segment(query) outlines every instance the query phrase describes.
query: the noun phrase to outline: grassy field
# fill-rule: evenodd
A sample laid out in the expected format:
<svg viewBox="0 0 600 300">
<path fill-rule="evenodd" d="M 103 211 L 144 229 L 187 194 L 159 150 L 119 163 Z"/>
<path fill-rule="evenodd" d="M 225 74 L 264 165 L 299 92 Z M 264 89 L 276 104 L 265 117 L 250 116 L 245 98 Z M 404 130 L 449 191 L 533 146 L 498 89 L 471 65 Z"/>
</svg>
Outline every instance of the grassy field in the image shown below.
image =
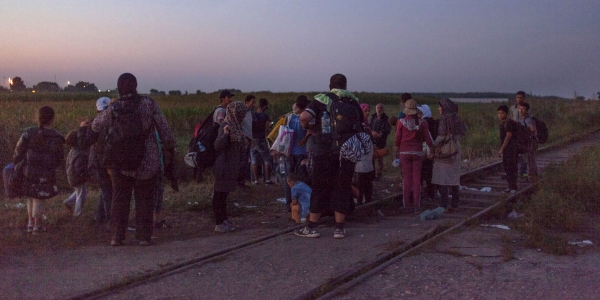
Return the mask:
<svg viewBox="0 0 600 300">
<path fill-rule="evenodd" d="M 219 102 L 217 93 L 198 95 L 176 96 L 159 96 L 155 97 L 176 136 L 179 168 L 178 173 L 182 183 L 180 193 L 174 193 L 167 186 L 165 196 L 165 217 L 176 228 L 170 233 L 174 239 L 195 237 L 204 234 L 210 234 L 212 177 L 208 171 L 205 183 L 197 184 L 191 182 L 191 169 L 184 166 L 182 159 L 185 154 L 192 130 Z M 88 199 L 82 217 L 74 218 L 63 210 L 62 201 L 71 190 L 67 183 L 64 168 L 59 170 L 61 194 L 47 202 L 46 220 L 50 230 L 63 233 L 52 238 L 33 242 L 23 232 L 26 222 L 26 212 L 17 199 L 13 200 L 3 199 L 0 211 L 0 239 L 0 243 L 17 248 L 27 246 L 33 248 L 38 246 L 65 247 L 107 242 L 108 237 L 105 233 L 99 232 L 90 221 L 97 203 L 98 191 L 94 184 L 89 185 Z M 4 165 L 10 161 L 14 147 L 23 129 L 35 125 L 35 113 L 40 106 L 49 105 L 55 108 L 57 114 L 54 127 L 64 134 L 76 128 L 80 121 L 91 118 L 95 115 L 95 101 L 99 95 L 48 94 L 24 95 L 0 94 L 0 146 L 0 162 Z M 535 116 L 546 122 L 550 131 L 549 144 L 578 132 L 600 127 L 600 101 L 572 101 L 529 98 Z M 470 128 L 462 142 L 464 167 L 471 168 L 493 159 L 499 146 L 498 123 L 496 113 L 497 103 L 469 103 L 459 105 L 459 115 Z M 239 205 L 233 213 L 250 218 L 247 222 L 261 226 L 261 222 L 279 222 L 272 218 L 283 209 L 274 200 L 282 196 L 283 187 L 254 186 L 249 189 L 237 191 L 230 196 L 230 201 Z M 271 104 L 268 112 L 273 120 L 289 111 L 299 93 L 255 93 L 256 98 L 267 98 Z M 399 94 L 356 93 L 360 100 L 373 106 L 378 103 L 384 103 L 389 117 L 399 113 Z M 430 105 L 434 118 L 438 118 L 437 108 L 439 99 L 417 97 L 416 102 Z M 400 171 L 391 167 L 391 156 L 387 156 L 387 175 L 400 179 Z M 242 101 L 247 94 L 237 94 L 234 99 Z M 393 134 L 388 137 L 388 147 L 393 146 Z M 258 209 L 244 209 L 248 206 L 256 206 Z M 198 228 L 209 229 L 203 233 Z M 316 93 L 304 93 L 310 97 Z M 70 239 L 60 239 L 67 235 Z"/>
</svg>

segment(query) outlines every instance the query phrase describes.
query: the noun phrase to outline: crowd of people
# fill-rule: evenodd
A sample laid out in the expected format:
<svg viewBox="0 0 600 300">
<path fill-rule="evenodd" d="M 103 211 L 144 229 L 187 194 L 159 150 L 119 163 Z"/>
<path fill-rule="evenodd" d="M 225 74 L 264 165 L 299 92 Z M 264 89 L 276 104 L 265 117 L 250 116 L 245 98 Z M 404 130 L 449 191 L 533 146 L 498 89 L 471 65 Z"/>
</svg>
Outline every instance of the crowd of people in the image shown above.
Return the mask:
<svg viewBox="0 0 600 300">
<path fill-rule="evenodd" d="M 290 112 L 281 117 L 272 130 L 267 99 L 259 99 L 256 110 L 256 96 L 248 95 L 243 102 L 233 100 L 235 95 L 225 89 L 220 94 L 220 105 L 214 110 L 212 122 L 219 128 L 213 145 L 217 154 L 212 169 L 214 177 L 212 204 L 216 232 L 229 232 L 237 229 L 227 213 L 227 195 L 246 183 L 271 185 L 274 173 L 284 176 L 286 206 L 295 221 L 305 225 L 293 233 L 299 237 L 319 238 L 318 222 L 323 214 L 332 214 L 335 220 L 333 238 L 346 238 L 345 220 L 357 205 L 373 201 L 373 182 L 382 178 L 385 167 L 383 157 L 389 154 L 387 142 L 389 135 L 395 130 L 393 158 L 398 158 L 402 173 L 403 208 L 421 213 L 421 199 L 433 200 L 439 191 L 440 199 L 439 205 L 451 213 L 458 207 L 460 199 L 461 138 L 467 133 L 467 127 L 458 116 L 458 105 L 449 99 L 439 101 L 439 119 L 433 119 L 431 109 L 425 104 L 419 105 L 408 92 L 402 95 L 401 111 L 398 116 L 387 117 L 383 103 L 376 104 L 373 115 L 369 106 L 347 90 L 347 78 L 341 74 L 335 74 L 330 79 L 328 92 L 316 95 L 311 101 L 304 95 L 298 96 Z M 100 98 L 96 103 L 97 114 L 92 120 L 82 122 L 77 130 L 69 132 L 65 138 L 52 127 L 55 116 L 52 107 L 46 106 L 39 108 L 38 126 L 26 129 L 19 140 L 14 153 L 13 163 L 24 168 L 24 186 L 28 215 L 27 231 L 37 234 L 45 231 L 42 219 L 43 200 L 57 195 L 56 170 L 64 162 L 63 149 L 65 143 L 70 149 L 66 162 L 67 179 L 74 191 L 63 203 L 76 216 L 81 215 L 86 198 L 86 178 L 96 176 L 101 192 L 94 220 L 111 232 L 111 246 L 123 245 L 128 227 L 131 200 L 135 199 L 135 236 L 141 246 L 150 245 L 153 229 L 167 226 L 161 218 L 164 177 L 170 180 L 172 188 L 179 189 L 174 172 L 174 137 L 161 110 L 152 98 L 138 94 L 136 76 L 125 72 L 118 79 L 119 99 Z M 518 122 L 530 129 L 532 138 L 537 134 L 531 118 L 531 106 L 525 102 L 525 93 L 518 92 L 515 106 L 498 106 L 498 114 L 501 145 L 498 156 L 502 158 L 508 183 L 507 193 L 514 194 L 517 186 L 519 156 L 522 157 L 522 173 L 528 172 L 529 180 L 537 180 L 537 169 L 535 163 L 537 144 L 533 142 L 527 153 L 519 154 L 515 133 Z M 293 133 L 285 153 L 269 147 L 276 140 L 281 126 Z M 423 181 L 425 193 L 421 195 Z M 448 207 L 449 193 L 452 200 Z"/>
</svg>

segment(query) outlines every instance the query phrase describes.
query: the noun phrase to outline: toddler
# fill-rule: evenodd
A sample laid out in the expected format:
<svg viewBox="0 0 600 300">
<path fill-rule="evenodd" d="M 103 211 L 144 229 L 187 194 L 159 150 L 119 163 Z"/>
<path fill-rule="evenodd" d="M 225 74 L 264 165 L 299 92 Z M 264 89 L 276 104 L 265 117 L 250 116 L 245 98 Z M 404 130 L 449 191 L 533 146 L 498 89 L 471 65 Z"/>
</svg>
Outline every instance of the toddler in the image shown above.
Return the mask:
<svg viewBox="0 0 600 300">
<path fill-rule="evenodd" d="M 67 177 L 69 183 L 75 190 L 67 199 L 63 201 L 64 205 L 72 212 L 74 216 L 79 216 L 82 212 L 83 205 L 86 199 L 87 190 L 86 189 L 85 183 L 87 179 L 88 151 L 81 148 L 78 143 L 77 131 L 71 131 L 66 137 L 65 143 L 70 149 L 67 159 L 66 166 Z"/>
<path fill-rule="evenodd" d="M 300 180 L 301 176 L 295 173 L 290 173 L 287 178 L 287 183 L 291 189 L 291 197 L 292 201 L 290 205 L 292 210 L 292 218 L 298 223 L 305 223 L 306 219 L 309 214 L 310 198 L 312 191 L 310 187 Z"/>
</svg>

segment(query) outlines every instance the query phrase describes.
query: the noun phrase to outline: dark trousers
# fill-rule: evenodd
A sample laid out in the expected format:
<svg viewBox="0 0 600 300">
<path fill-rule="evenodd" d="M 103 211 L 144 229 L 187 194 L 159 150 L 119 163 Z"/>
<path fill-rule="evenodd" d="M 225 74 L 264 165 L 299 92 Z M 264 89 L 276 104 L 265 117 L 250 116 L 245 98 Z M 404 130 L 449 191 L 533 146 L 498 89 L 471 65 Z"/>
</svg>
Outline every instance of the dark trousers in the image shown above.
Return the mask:
<svg viewBox="0 0 600 300">
<path fill-rule="evenodd" d="M 212 204 L 215 221 L 216 225 L 222 224 L 228 217 L 227 216 L 227 198 L 229 193 L 227 192 L 222 192 L 214 191 L 213 194 Z"/>
<path fill-rule="evenodd" d="M 97 208 L 95 219 L 98 223 L 104 223 L 110 220 L 111 209 L 112 201 L 112 194 L 113 192 L 111 179 L 106 168 L 98 167 L 96 170 L 96 175 L 100 189 L 101 189 L 100 197 Z"/>
<path fill-rule="evenodd" d="M 117 171 L 111 171 L 111 175 L 113 192 L 113 201 L 111 211 L 111 233 L 114 240 L 121 241 L 125 239 L 127 229 L 130 210 L 130 204 L 132 197 L 132 193 L 135 201 L 136 238 L 140 241 L 150 241 L 153 229 L 153 212 L 156 177 L 158 174 L 146 180 L 139 180 L 132 177 L 126 176 Z"/>
<path fill-rule="evenodd" d="M 373 182 L 375 178 L 375 170 L 367 173 L 361 173 L 357 172 L 357 178 L 356 187 L 359 192 L 358 204 L 362 204 L 364 199 L 364 203 L 368 203 L 372 201 L 373 187 Z"/>
<path fill-rule="evenodd" d="M 459 186 L 448 186 L 440 185 L 439 188 L 441 199 L 440 206 L 446 208 L 447 208 L 448 204 L 448 198 L 449 190 L 451 190 L 452 200 L 450 205 L 454 208 L 458 207 L 460 196 Z"/>
<path fill-rule="evenodd" d="M 327 154 L 313 157 L 312 166 L 311 188 L 312 190 L 310 204 L 310 213 L 323 213 L 330 209 L 336 212 L 346 215 L 352 211 L 353 203 L 353 198 L 351 190 L 353 172 L 356 164 L 346 159 L 339 160 L 339 156 Z"/>
<path fill-rule="evenodd" d="M 513 147 L 507 146 L 504 151 L 502 159 L 503 165 L 505 171 L 509 189 L 513 190 L 517 190 L 518 166 L 518 158 L 519 156 L 517 150 L 517 146 Z"/>
<path fill-rule="evenodd" d="M 433 166 L 433 160 L 424 157 L 423 159 L 421 171 L 421 175 L 422 181 L 424 181 L 426 185 L 426 187 L 425 192 L 427 197 L 431 199 L 434 199 L 435 195 L 436 187 L 432 182 Z"/>
</svg>

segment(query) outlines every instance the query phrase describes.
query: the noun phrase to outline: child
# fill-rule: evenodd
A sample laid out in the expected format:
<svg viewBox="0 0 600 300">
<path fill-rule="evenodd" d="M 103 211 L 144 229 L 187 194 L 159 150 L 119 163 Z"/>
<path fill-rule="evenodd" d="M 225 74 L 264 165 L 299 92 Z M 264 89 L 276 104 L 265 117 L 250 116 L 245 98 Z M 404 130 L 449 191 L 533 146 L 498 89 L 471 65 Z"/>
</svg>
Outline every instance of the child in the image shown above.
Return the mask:
<svg viewBox="0 0 600 300">
<path fill-rule="evenodd" d="M 306 219 L 309 214 L 310 198 L 312 191 L 310 187 L 300 180 L 301 176 L 295 173 L 290 173 L 287 178 L 287 183 L 291 189 L 291 195 L 292 201 L 290 205 L 292 210 L 292 218 L 298 223 L 305 223 Z"/>
<path fill-rule="evenodd" d="M 75 191 L 62 203 L 72 212 L 74 216 L 79 216 L 82 212 L 83 205 L 86 199 L 87 190 L 86 189 L 85 183 L 87 179 L 88 151 L 81 148 L 78 144 L 77 131 L 71 131 L 66 137 L 66 144 L 70 149 L 67 159 L 66 165 L 66 169 L 68 181 Z"/>
<path fill-rule="evenodd" d="M 508 182 L 508 188 L 502 192 L 506 193 L 510 193 L 511 195 L 515 193 L 517 188 L 518 166 L 518 155 L 517 140 L 512 136 L 516 133 L 517 127 L 517 123 L 509 119 L 508 111 L 509 112 L 507 105 L 502 105 L 497 108 L 497 113 L 500 124 L 499 128 L 500 138 L 502 145 L 498 152 L 498 157 L 502 158 L 503 166 L 506 173 L 506 178 Z"/>
</svg>

